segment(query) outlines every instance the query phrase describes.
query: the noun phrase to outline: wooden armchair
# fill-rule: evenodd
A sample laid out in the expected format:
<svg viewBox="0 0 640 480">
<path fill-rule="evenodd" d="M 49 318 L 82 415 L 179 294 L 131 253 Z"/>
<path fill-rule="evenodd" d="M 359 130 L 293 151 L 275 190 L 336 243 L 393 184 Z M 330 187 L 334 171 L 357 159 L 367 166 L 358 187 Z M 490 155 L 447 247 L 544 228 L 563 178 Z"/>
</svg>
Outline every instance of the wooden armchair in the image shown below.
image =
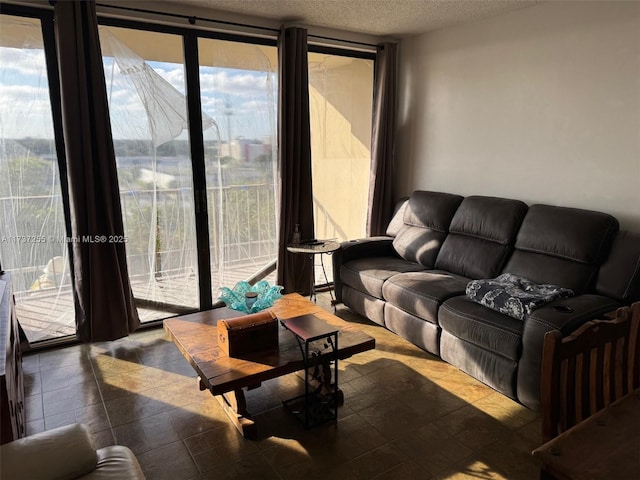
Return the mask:
<svg viewBox="0 0 640 480">
<path fill-rule="evenodd" d="M 545 334 L 543 354 L 541 394 L 542 414 L 542 439 L 545 443 L 617 400 L 632 392 L 640 386 L 640 345 L 638 341 L 638 333 L 640 322 L 640 301 L 629 307 L 624 307 L 617 310 L 613 319 L 591 321 L 582 326 L 571 335 L 562 339 L 560 331 L 552 331 Z"/>
</svg>

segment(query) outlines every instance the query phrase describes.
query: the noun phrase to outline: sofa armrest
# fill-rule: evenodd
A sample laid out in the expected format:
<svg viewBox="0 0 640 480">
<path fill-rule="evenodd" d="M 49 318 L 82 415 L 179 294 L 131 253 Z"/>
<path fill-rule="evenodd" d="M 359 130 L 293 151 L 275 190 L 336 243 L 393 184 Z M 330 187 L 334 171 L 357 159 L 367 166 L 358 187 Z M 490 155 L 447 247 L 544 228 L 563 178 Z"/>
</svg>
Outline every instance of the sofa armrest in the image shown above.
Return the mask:
<svg viewBox="0 0 640 480">
<path fill-rule="evenodd" d="M 390 256 L 397 256 L 393 244 L 393 237 L 387 236 L 378 236 L 342 242 L 340 248 L 332 254 L 334 289 L 337 302 L 342 302 L 342 281 L 340 275 L 340 270 L 342 265 L 350 261 L 360 258 Z"/>
<path fill-rule="evenodd" d="M 554 330 L 559 330 L 563 336 L 567 336 L 586 322 L 598 318 L 602 318 L 604 314 L 612 311 L 620 307 L 620 303 L 610 298 L 596 295 L 586 294 L 556 301 L 537 309 L 525 319 L 522 338 L 522 354 L 518 365 L 517 382 L 517 397 L 521 403 L 534 410 L 540 410 L 540 388 L 542 357 L 545 333 Z M 568 307 L 569 310 L 557 307 Z"/>
<path fill-rule="evenodd" d="M 121 445 L 114 445 L 102 448 L 97 451 L 98 457 L 98 464 L 96 469 L 87 475 L 82 477 L 80 480 L 144 480 L 145 476 L 134 454 L 128 447 Z"/>
<path fill-rule="evenodd" d="M 1 479 L 6 480 L 19 480 L 28 479 L 32 480 L 47 479 L 74 479 L 90 472 L 96 468 L 98 461 L 98 455 L 92 444 L 87 427 L 81 424 L 72 424 L 16 440 L 0 447 Z"/>
<path fill-rule="evenodd" d="M 398 256 L 393 246 L 394 237 L 384 236 L 377 236 L 342 242 L 340 250 L 342 255 L 343 264 L 355 259 L 369 257 Z"/>
</svg>

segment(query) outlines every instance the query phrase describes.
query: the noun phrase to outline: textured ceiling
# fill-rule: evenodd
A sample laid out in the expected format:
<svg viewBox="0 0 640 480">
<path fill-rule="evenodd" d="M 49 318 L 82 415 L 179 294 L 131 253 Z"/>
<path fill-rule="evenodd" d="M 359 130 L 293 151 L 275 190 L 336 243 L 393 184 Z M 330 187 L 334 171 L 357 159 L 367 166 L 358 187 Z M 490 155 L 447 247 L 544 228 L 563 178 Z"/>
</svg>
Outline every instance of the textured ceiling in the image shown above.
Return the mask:
<svg viewBox="0 0 640 480">
<path fill-rule="evenodd" d="M 343 30 L 371 35 L 401 37 L 417 34 L 464 22 L 483 18 L 534 5 L 541 0 L 181 0 L 180 4 L 210 8 L 216 10 L 267 18 L 273 20 Z"/>
</svg>

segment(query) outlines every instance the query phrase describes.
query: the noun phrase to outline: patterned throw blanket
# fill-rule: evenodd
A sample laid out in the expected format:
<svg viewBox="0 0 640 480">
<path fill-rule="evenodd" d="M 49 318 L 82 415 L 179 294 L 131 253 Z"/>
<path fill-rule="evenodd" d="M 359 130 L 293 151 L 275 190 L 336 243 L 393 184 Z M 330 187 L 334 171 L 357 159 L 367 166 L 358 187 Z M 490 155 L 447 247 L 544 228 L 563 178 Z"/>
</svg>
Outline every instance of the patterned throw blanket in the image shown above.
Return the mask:
<svg viewBox="0 0 640 480">
<path fill-rule="evenodd" d="M 492 279 L 473 280 L 467 284 L 466 291 L 468 298 L 496 311 L 518 319 L 522 320 L 535 309 L 557 299 L 570 297 L 575 294 L 572 290 L 549 284 L 536 284 L 525 278 L 506 273 Z"/>
</svg>

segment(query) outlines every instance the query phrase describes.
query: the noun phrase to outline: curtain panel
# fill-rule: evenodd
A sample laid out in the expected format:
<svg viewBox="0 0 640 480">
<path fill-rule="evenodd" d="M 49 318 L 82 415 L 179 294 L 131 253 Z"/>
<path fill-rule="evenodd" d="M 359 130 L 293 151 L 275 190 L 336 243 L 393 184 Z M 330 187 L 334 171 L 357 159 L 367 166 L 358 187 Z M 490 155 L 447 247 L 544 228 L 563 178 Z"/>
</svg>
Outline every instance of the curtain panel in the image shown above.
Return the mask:
<svg viewBox="0 0 640 480">
<path fill-rule="evenodd" d="M 314 239 L 314 227 L 309 110 L 309 92 L 307 30 L 290 26 L 281 30 L 278 41 L 279 69 L 279 90 L 278 94 L 279 114 L 278 150 L 279 172 L 279 215 L 278 245 L 277 282 L 284 287 L 284 293 L 295 292 L 309 294 L 313 280 L 313 259 L 306 255 L 294 254 L 287 251 L 286 247 L 291 241 L 296 225 L 300 226 L 301 239 Z"/>
<path fill-rule="evenodd" d="M 371 171 L 369 187 L 369 207 L 367 219 L 367 236 L 384 235 L 387 225 L 393 215 L 394 201 L 393 181 L 395 132 L 397 69 L 397 45 L 393 43 L 385 43 L 378 46 L 377 50 L 374 79 L 373 117 L 372 124 Z"/>
<path fill-rule="evenodd" d="M 72 236 L 72 268 L 77 335 L 80 341 L 107 341 L 126 336 L 140 325 L 128 277 L 121 209 L 102 60 L 98 33 L 95 1 L 58 1 L 54 8 L 56 45 L 59 68 L 63 124 L 70 197 Z"/>
</svg>

